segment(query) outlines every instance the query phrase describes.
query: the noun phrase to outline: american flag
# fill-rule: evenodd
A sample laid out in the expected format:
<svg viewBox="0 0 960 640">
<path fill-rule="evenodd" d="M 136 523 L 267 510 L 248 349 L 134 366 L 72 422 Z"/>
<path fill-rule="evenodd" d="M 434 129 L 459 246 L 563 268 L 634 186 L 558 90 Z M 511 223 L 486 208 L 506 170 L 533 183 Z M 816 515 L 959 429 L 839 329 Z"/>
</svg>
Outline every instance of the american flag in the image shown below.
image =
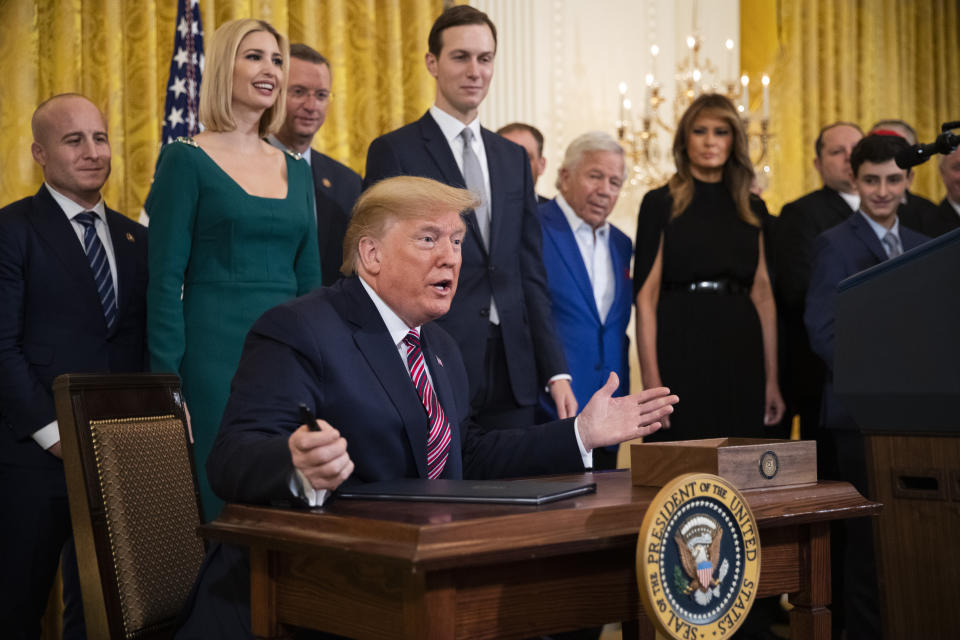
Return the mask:
<svg viewBox="0 0 960 640">
<path fill-rule="evenodd" d="M 198 0 L 178 0 L 177 23 L 174 45 L 174 53 L 170 65 L 168 90 L 166 96 L 161 137 L 162 145 L 171 142 L 180 136 L 192 136 L 200 131 L 198 116 L 199 90 L 204 63 L 203 44 L 203 35 Z"/>
</svg>

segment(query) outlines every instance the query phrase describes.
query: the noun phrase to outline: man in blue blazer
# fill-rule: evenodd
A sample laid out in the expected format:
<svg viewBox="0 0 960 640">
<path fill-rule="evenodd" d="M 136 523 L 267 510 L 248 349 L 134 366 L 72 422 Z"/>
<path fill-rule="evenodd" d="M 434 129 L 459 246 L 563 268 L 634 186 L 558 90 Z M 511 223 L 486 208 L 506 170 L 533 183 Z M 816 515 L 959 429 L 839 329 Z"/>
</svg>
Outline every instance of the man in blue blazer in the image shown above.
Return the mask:
<svg viewBox="0 0 960 640">
<path fill-rule="evenodd" d="M 132 372 L 144 370 L 146 360 L 145 303 L 147 242 L 145 228 L 105 206 L 100 191 L 110 172 L 110 148 L 103 116 L 89 100 L 76 94 L 60 94 L 39 105 L 33 116 L 33 157 L 43 169 L 44 183 L 37 193 L 0 209 L 0 477 L 0 511 L 5 521 L 0 530 L 0 624 L 4 638 L 39 638 L 41 617 L 63 552 L 64 638 L 85 638 L 60 443 L 52 392 L 53 378 L 67 372 Z M 98 274 L 91 267 L 85 243 L 94 249 Z"/>
<path fill-rule="evenodd" d="M 592 132 L 577 137 L 568 147 L 557 178 L 558 196 L 540 206 L 544 264 L 546 268 L 554 318 L 573 379 L 573 388 L 578 404 L 584 405 L 593 393 L 604 385 L 611 370 L 618 374 L 621 383 L 614 396 L 629 394 L 629 339 L 626 333 L 632 306 L 632 287 L 629 268 L 633 251 L 631 239 L 606 221 L 617 201 L 626 173 L 623 149 L 608 133 Z M 616 448 L 594 452 L 595 468 L 615 468 Z M 549 394 L 541 392 L 541 408 L 554 420 L 557 416 L 556 408 Z"/>
<path fill-rule="evenodd" d="M 446 312 L 457 290 L 466 227 L 459 213 L 477 203 L 472 193 L 422 178 L 399 177 L 373 185 L 359 198 L 345 241 L 346 257 L 355 272 L 341 281 L 268 311 L 255 323 L 247 339 L 220 430 L 206 466 L 213 490 L 227 502 L 322 505 L 327 492 L 346 482 L 368 482 L 404 478 L 492 478 L 581 471 L 590 464 L 591 450 L 655 431 L 676 400 L 666 389 L 653 389 L 625 398 L 612 398 L 616 376 L 588 402 L 578 417 L 526 428 L 484 430 L 472 421 L 466 372 L 455 341 L 433 321 Z M 249 566 L 244 553 L 227 545 L 214 545 L 205 560 L 186 623 L 177 638 L 239 638 L 249 636 Z M 306 402 L 318 418 L 319 432 L 299 423 L 298 403 Z"/>
<path fill-rule="evenodd" d="M 481 205 L 466 215 L 468 230 L 463 246 L 463 267 L 456 299 L 440 324 L 458 343 L 467 369 L 471 400 L 477 420 L 490 427 L 531 425 L 540 388 L 548 387 L 562 418 L 576 414 L 577 407 L 564 354 L 553 324 L 541 251 L 541 236 L 528 158 L 525 149 L 480 126 L 477 111 L 490 85 L 496 48 L 496 28 L 485 13 L 464 4 L 447 9 L 435 22 L 430 32 L 426 66 L 436 81 L 436 104 L 419 120 L 374 140 L 368 151 L 364 188 L 384 178 L 403 174 L 428 177 L 453 186 L 466 187 L 481 196 Z"/>
<path fill-rule="evenodd" d="M 903 138 L 895 135 L 871 134 L 861 140 L 852 151 L 850 161 L 860 200 L 859 211 L 841 223 L 817 237 L 814 243 L 812 270 L 804 317 L 812 349 L 825 362 L 827 373 L 821 417 L 822 426 L 831 430 L 840 480 L 850 481 L 863 495 L 870 496 L 863 439 L 851 417 L 834 394 L 833 385 L 834 327 L 837 285 L 845 278 L 922 244 L 927 238 L 899 224 L 897 210 L 909 182 L 909 172 L 896 166 L 895 155 L 909 146 Z M 843 558 L 843 590 L 835 595 L 835 602 L 843 615 L 848 638 L 876 638 L 882 636 L 871 524 L 868 519 L 844 520 L 842 533 L 834 546 L 834 558 Z M 890 336 L 890 340 L 904 340 L 908 336 Z"/>
<path fill-rule="evenodd" d="M 321 54 L 307 45 L 300 43 L 290 45 L 290 65 L 286 103 L 285 121 L 277 133 L 268 137 L 268 141 L 276 147 L 301 154 L 311 167 L 314 185 L 319 247 L 323 285 L 328 286 L 339 280 L 342 261 L 342 244 L 352 208 L 361 191 L 361 176 L 347 166 L 311 148 L 313 138 L 324 123 L 331 96 L 332 74 L 329 61 Z"/>
</svg>

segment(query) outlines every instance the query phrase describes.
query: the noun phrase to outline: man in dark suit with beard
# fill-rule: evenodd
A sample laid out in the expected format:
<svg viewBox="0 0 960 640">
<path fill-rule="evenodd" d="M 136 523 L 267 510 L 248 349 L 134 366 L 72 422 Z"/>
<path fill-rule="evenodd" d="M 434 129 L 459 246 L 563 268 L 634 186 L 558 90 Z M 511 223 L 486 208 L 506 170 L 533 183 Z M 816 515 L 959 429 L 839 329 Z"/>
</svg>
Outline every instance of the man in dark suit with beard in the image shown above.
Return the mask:
<svg viewBox="0 0 960 640">
<path fill-rule="evenodd" d="M 329 61 L 321 54 L 305 44 L 294 43 L 290 47 L 290 68 L 286 104 L 286 118 L 280 130 L 267 138 L 274 146 L 301 154 L 311 167 L 314 182 L 318 235 L 323 285 L 327 286 L 339 280 L 342 261 L 342 244 L 352 208 L 361 190 L 361 177 L 347 166 L 311 148 L 313 138 L 324 122 L 331 97 L 332 74 Z"/>
<path fill-rule="evenodd" d="M 52 386 L 55 376 L 70 372 L 142 372 L 146 363 L 145 304 L 147 240 L 145 228 L 105 206 L 100 191 L 110 172 L 110 147 L 103 115 L 88 99 L 76 94 L 61 94 L 42 103 L 33 114 L 33 157 L 43 169 L 44 183 L 36 194 L 0 209 L 0 486 L 0 509 L 5 521 L 0 530 L 0 630 L 5 639 L 39 638 L 41 617 L 62 556 L 64 587 L 64 638 L 85 638 L 80 593 Z"/>
<path fill-rule="evenodd" d="M 328 492 L 347 482 L 370 482 L 404 478 L 445 479 L 510 477 L 580 471 L 591 465 L 592 449 L 654 432 L 677 400 L 663 387 L 620 398 L 611 397 L 619 382 L 614 373 L 576 417 L 523 428 L 484 430 L 472 420 L 467 376 L 457 343 L 434 321 L 447 312 L 457 290 L 466 228 L 461 213 L 477 203 L 472 193 L 423 178 L 398 177 L 375 184 L 359 198 L 347 233 L 345 262 L 352 273 L 331 287 L 323 288 L 267 311 L 250 329 L 219 433 L 206 466 L 214 492 L 229 502 L 323 504 Z M 179 640 L 249 637 L 249 564 L 246 553 L 228 545 L 215 544 L 208 553 Z M 317 432 L 300 423 L 298 403 L 305 402 L 319 419 Z"/>
</svg>

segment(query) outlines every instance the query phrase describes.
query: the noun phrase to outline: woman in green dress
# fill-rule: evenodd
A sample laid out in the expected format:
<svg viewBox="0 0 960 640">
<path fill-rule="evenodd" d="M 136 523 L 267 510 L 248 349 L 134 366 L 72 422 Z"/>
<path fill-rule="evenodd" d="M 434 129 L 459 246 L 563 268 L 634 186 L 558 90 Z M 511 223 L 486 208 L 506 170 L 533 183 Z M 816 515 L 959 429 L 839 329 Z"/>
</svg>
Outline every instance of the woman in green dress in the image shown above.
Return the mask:
<svg viewBox="0 0 960 640">
<path fill-rule="evenodd" d="M 302 158 L 277 150 L 263 140 L 283 122 L 288 64 L 288 41 L 271 26 L 260 20 L 243 19 L 227 22 L 216 31 L 206 64 L 200 95 L 200 120 L 206 130 L 192 139 L 182 138 L 163 147 L 145 208 L 150 217 L 149 236 L 148 334 L 152 372 L 178 372 L 191 417 L 196 465 L 205 517 L 212 520 L 223 506 L 206 481 L 205 463 L 215 438 L 247 332 L 263 311 L 321 285 L 311 171 Z"/>
</svg>

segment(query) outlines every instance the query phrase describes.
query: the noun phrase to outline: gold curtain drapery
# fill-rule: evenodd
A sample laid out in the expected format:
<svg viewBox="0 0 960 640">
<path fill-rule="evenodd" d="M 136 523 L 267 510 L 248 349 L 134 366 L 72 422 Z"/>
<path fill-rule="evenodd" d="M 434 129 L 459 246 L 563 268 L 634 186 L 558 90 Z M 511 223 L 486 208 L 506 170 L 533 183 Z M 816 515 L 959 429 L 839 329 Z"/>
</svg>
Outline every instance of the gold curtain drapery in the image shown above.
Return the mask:
<svg viewBox="0 0 960 640">
<path fill-rule="evenodd" d="M 820 179 L 812 164 L 814 141 L 821 126 L 835 120 L 849 120 L 866 129 L 879 119 L 900 118 L 914 125 L 921 142 L 933 141 L 942 122 L 960 119 L 960 24 L 957 0 L 777 0 L 741 0 L 742 68 L 754 78 L 765 72 L 771 76 L 771 116 L 773 135 L 771 185 L 763 196 L 772 212 L 778 213 L 782 205 L 820 186 Z M 917 168 L 912 190 L 937 202 L 945 195 L 935 160 Z"/>
<path fill-rule="evenodd" d="M 78 92 L 90 97 L 107 116 L 112 149 L 112 174 L 103 191 L 108 205 L 135 219 L 149 191 L 159 144 L 178 5 L 175 0 L 0 0 L 0 77 L 6 78 L 0 101 L 0 207 L 35 192 L 43 178 L 30 153 L 30 119 L 36 104 L 55 93 Z M 206 49 L 217 26 L 232 18 L 251 17 L 267 20 L 294 42 L 306 42 L 331 59 L 334 97 L 325 122 L 313 146 L 361 172 L 367 147 L 374 137 L 419 117 L 433 101 L 434 85 L 422 62 L 430 26 L 444 5 L 440 0 L 199 0 Z"/>
</svg>

